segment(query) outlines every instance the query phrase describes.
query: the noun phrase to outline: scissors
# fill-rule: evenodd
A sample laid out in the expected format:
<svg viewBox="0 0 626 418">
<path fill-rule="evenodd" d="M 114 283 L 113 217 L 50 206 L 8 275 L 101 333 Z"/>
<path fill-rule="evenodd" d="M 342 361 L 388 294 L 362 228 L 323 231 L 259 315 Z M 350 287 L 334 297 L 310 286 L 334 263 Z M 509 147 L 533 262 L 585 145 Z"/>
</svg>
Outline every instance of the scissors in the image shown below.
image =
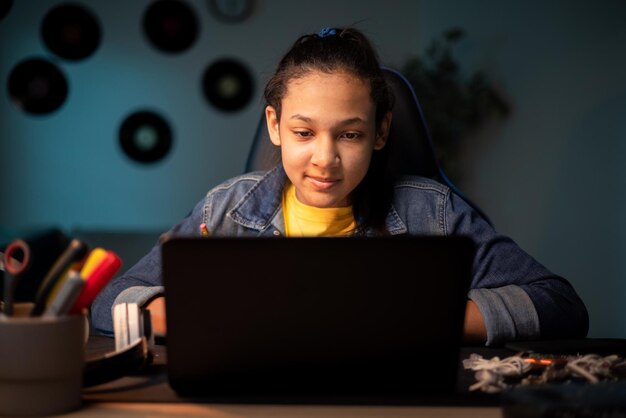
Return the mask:
<svg viewBox="0 0 626 418">
<path fill-rule="evenodd" d="M 30 262 L 31 254 L 29 245 L 24 241 L 19 239 L 10 243 L 7 247 L 3 255 L 4 273 L 4 314 L 8 316 L 13 314 L 14 293 L 20 279 L 30 266 Z"/>
</svg>

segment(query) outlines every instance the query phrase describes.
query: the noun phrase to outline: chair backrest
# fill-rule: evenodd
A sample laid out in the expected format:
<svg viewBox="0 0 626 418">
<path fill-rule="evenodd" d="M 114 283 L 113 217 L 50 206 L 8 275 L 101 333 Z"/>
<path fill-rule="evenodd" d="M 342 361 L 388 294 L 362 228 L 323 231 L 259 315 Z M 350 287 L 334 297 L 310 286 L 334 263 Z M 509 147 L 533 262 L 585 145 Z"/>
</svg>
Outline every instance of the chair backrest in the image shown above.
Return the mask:
<svg viewBox="0 0 626 418">
<path fill-rule="evenodd" d="M 429 130 L 419 101 L 409 81 L 398 71 L 387 67 L 383 67 L 385 78 L 395 94 L 395 102 L 388 142 L 389 161 L 395 173 L 417 175 L 434 179 L 445 184 L 477 211 L 487 222 L 492 223 L 483 211 L 460 192 L 458 188 L 448 179 L 436 158 Z M 271 143 L 264 114 L 262 114 L 246 164 L 246 172 L 270 169 L 280 162 L 280 149 Z"/>
</svg>

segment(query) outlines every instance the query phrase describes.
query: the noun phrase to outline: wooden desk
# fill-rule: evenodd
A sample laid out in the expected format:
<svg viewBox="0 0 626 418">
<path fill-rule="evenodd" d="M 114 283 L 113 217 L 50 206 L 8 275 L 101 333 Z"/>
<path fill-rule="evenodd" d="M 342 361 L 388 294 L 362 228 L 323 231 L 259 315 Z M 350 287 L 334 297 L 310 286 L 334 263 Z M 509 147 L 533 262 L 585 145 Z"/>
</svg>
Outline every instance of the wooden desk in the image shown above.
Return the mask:
<svg viewBox="0 0 626 418">
<path fill-rule="evenodd" d="M 63 416 L 75 418 L 84 417 L 224 417 L 232 418 L 255 417 L 263 418 L 276 417 L 358 417 L 362 418 L 377 417 L 486 417 L 502 417 L 502 411 L 498 404 L 498 398 L 480 393 L 465 393 L 457 399 L 436 399 L 415 405 L 398 406 L 376 405 L 332 405 L 316 404 L 312 405 L 250 404 L 224 404 L 182 399 L 168 386 L 166 370 L 166 354 L 164 346 L 156 346 L 154 362 L 145 373 L 134 376 L 127 376 L 108 383 L 83 389 L 83 406 L 80 410 Z M 114 346 L 112 339 L 104 337 L 91 337 L 88 349 L 88 356 L 111 351 Z M 473 381 L 472 373 L 460 369 L 459 390 L 463 391 Z M 467 347 L 462 354 L 461 359 L 466 357 L 475 350 Z M 494 355 L 502 355 L 502 350 L 486 349 Z"/>
<path fill-rule="evenodd" d="M 503 417 L 500 407 L 439 407 L 419 406 L 403 407 L 385 406 L 381 407 L 373 406 L 322 406 L 302 405 L 294 406 L 272 405 L 213 405 L 189 403 L 136 403 L 104 402 L 102 403 L 88 403 L 80 410 L 73 413 L 59 416 L 69 418 L 92 417 L 112 417 L 121 418 L 150 417 L 154 418 L 163 417 L 208 417 L 231 418 L 311 418 L 315 417 L 336 418 L 419 418 L 423 417 L 434 418 L 488 418 Z"/>
</svg>

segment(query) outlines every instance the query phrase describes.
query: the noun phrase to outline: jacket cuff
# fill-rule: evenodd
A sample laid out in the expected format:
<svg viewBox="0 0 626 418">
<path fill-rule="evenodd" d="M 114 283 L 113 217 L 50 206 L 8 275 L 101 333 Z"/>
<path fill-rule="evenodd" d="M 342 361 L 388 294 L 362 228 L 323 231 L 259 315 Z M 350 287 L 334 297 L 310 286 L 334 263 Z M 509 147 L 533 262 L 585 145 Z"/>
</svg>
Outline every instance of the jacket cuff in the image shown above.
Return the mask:
<svg viewBox="0 0 626 418">
<path fill-rule="evenodd" d="M 470 290 L 468 297 L 475 302 L 483 317 L 487 332 L 487 346 L 498 345 L 508 341 L 534 339 L 540 336 L 540 325 L 537 312 L 531 299 L 523 289 L 515 285 L 509 285 L 491 289 L 483 288 Z"/>
<path fill-rule="evenodd" d="M 111 315 L 115 306 L 115 305 L 123 303 L 137 303 L 140 308 L 147 304 L 150 301 L 155 298 L 164 294 L 164 286 L 133 286 L 122 291 L 116 298 L 111 309 Z"/>
</svg>

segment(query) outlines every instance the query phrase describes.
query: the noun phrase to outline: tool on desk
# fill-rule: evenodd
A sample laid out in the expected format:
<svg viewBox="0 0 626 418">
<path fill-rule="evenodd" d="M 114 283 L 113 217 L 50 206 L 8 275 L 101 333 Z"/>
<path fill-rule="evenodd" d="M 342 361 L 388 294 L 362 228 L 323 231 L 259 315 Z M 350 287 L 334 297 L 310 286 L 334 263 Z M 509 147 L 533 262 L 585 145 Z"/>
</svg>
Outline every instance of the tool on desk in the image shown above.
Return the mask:
<svg viewBox="0 0 626 418">
<path fill-rule="evenodd" d="M 81 273 L 79 273 L 82 267 L 82 260 L 73 263 L 69 268 L 67 268 L 60 278 L 56 282 L 49 293 L 46 299 L 45 305 L 47 310 L 50 305 L 56 298 L 64 284 L 70 276 L 74 276 Z"/>
<path fill-rule="evenodd" d="M 112 251 L 108 251 L 105 256 L 97 265 L 88 277 L 85 277 L 85 285 L 78 298 L 70 310 L 70 313 L 79 313 L 90 305 L 102 289 L 112 278 L 122 265 L 122 262 L 118 255 Z"/>
<path fill-rule="evenodd" d="M 41 315 L 44 311 L 50 294 L 59 280 L 66 276 L 67 271 L 73 263 L 83 258 L 87 252 L 87 245 L 78 239 L 72 239 L 69 245 L 53 265 L 44 278 L 37 292 L 34 306 L 30 316 Z"/>
<path fill-rule="evenodd" d="M 85 278 L 89 277 L 93 271 L 98 265 L 107 255 L 107 250 L 101 247 L 97 247 L 92 250 L 89 254 L 80 272 L 81 276 Z"/>
<path fill-rule="evenodd" d="M 4 267 L 5 271 L 4 276 L 4 307 L 3 311 L 5 315 L 9 316 L 13 314 L 13 307 L 15 290 L 21 277 L 27 270 L 31 263 L 30 246 L 24 241 L 19 239 L 10 243 L 3 254 Z"/>
<path fill-rule="evenodd" d="M 3 252 L 1 250 L 0 253 L 0 271 L 6 271 L 5 264 L 5 257 Z M 12 258 L 12 259 L 14 263 L 18 263 L 21 261 L 14 259 L 16 258 Z"/>
<path fill-rule="evenodd" d="M 0 252 L 0 271 L 5 271 L 4 253 L 2 252 Z"/>
<path fill-rule="evenodd" d="M 72 265 L 57 282 L 48 296 L 46 303 L 47 307 L 44 316 L 62 315 L 68 313 L 78 297 L 84 286 L 84 282 L 107 254 L 105 249 L 99 247 L 90 251 L 84 262 L 77 262 Z M 63 295 L 59 298 L 57 297 L 63 288 Z M 56 302 L 56 306 L 50 310 L 52 304 Z M 74 277 L 70 281 L 70 276 Z"/>
<path fill-rule="evenodd" d="M 79 272 L 73 271 L 60 287 L 60 289 L 52 300 L 47 306 L 43 316 L 48 317 L 60 316 L 68 314 L 78 298 L 85 284 L 85 282 Z"/>
</svg>

